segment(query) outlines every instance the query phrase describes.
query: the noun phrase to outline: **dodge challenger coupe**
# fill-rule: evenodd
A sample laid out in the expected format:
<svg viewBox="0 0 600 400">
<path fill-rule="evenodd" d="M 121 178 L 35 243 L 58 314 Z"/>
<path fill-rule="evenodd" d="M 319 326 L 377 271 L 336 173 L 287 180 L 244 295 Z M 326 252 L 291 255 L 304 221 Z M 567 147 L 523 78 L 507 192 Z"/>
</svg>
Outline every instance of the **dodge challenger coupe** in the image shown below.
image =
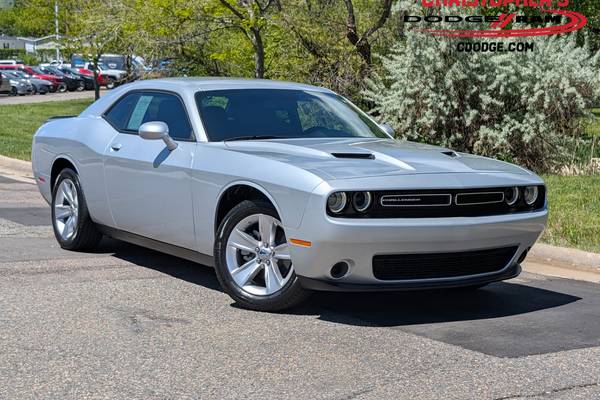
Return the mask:
<svg viewBox="0 0 600 400">
<path fill-rule="evenodd" d="M 393 139 L 391 127 L 376 122 L 343 97 L 323 88 L 284 82 L 217 78 L 148 80 L 125 85 L 106 94 L 76 117 L 53 117 L 38 130 L 33 141 L 33 169 L 40 192 L 51 206 L 54 233 L 61 247 L 70 250 L 91 250 L 105 235 L 213 266 L 224 291 L 243 307 L 271 312 L 294 306 L 306 298 L 312 290 L 363 291 L 450 288 L 475 288 L 519 275 L 523 259 L 544 228 L 548 216 L 544 182 L 530 171 L 507 163 L 432 146 Z"/>
</svg>

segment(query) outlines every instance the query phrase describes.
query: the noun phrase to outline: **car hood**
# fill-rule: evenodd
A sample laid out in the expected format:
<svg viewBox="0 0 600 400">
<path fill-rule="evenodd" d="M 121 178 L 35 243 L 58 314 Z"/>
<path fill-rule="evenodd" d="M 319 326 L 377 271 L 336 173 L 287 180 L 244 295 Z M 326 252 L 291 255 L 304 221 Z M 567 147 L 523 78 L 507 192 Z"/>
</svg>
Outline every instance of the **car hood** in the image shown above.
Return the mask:
<svg viewBox="0 0 600 400">
<path fill-rule="evenodd" d="M 522 174 L 531 174 L 527 170 L 511 164 L 483 157 L 462 153 L 458 153 L 446 148 L 411 142 L 388 139 L 360 138 L 350 138 L 346 139 L 296 139 L 239 141 L 225 142 L 224 146 L 229 150 L 268 158 L 299 167 L 326 179 L 345 179 L 392 175 L 458 173 L 499 172 Z"/>
</svg>

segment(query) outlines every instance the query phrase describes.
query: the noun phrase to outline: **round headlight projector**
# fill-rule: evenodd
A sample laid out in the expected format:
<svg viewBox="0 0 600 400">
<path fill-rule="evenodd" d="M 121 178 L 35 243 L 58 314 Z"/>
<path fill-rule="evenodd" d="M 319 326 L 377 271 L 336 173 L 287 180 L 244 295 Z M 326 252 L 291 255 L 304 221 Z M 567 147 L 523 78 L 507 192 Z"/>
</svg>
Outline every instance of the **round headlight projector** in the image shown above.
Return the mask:
<svg viewBox="0 0 600 400">
<path fill-rule="evenodd" d="M 370 192 L 355 192 L 352 198 L 352 202 L 354 207 L 356 211 L 361 212 L 363 212 L 367 210 L 370 206 L 372 201 L 372 197 Z"/>
<path fill-rule="evenodd" d="M 343 192 L 335 192 L 330 195 L 327 201 L 327 205 L 330 211 L 334 213 L 339 213 L 345 209 L 347 202 L 347 195 Z"/>
<path fill-rule="evenodd" d="M 527 205 L 531 206 L 535 203 L 538 197 L 538 190 L 537 186 L 526 186 L 524 190 L 524 199 Z"/>
<path fill-rule="evenodd" d="M 518 187 L 510 187 L 512 188 L 507 188 L 504 193 L 505 201 L 507 205 L 512 206 L 516 204 L 519 199 L 519 191 Z"/>
</svg>

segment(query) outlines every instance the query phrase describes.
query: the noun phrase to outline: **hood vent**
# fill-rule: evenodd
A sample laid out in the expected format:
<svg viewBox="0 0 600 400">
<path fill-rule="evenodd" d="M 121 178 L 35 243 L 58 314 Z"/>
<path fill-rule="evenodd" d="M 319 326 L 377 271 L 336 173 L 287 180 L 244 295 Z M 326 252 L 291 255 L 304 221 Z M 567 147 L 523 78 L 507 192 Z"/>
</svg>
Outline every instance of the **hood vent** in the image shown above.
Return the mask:
<svg viewBox="0 0 600 400">
<path fill-rule="evenodd" d="M 334 157 L 338 158 L 349 159 L 371 159 L 371 160 L 375 159 L 375 155 L 368 153 L 331 153 Z"/>
<path fill-rule="evenodd" d="M 452 151 L 443 151 L 442 154 L 446 155 L 453 158 L 458 157 L 458 154 L 456 152 Z"/>
</svg>

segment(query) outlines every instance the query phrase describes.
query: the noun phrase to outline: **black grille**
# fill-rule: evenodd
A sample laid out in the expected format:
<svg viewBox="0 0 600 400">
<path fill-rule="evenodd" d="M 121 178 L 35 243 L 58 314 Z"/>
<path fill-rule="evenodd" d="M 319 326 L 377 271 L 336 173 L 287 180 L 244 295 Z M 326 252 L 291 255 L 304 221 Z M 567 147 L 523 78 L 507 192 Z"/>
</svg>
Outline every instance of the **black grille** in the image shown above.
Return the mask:
<svg viewBox="0 0 600 400">
<path fill-rule="evenodd" d="M 497 272 L 506 267 L 514 255 L 518 247 L 506 247 L 493 249 L 463 252 L 444 253 L 408 254 L 378 255 L 373 257 L 373 273 L 376 278 L 382 280 L 403 280 L 447 278 L 466 276 L 487 273 Z"/>
<path fill-rule="evenodd" d="M 365 212 L 357 212 L 350 203 L 341 214 L 334 214 L 327 208 L 327 213 L 333 217 L 342 218 L 431 218 L 454 217 L 471 217 L 500 215 L 524 212 L 529 212 L 543 209 L 545 202 L 545 188 L 542 184 L 538 186 L 539 193 L 537 201 L 531 205 L 527 205 L 523 199 L 523 187 L 519 188 L 520 192 L 519 201 L 511 206 L 504 201 L 506 187 L 480 188 L 448 189 L 413 190 L 379 191 L 372 191 L 373 201 L 371 207 Z"/>
</svg>

